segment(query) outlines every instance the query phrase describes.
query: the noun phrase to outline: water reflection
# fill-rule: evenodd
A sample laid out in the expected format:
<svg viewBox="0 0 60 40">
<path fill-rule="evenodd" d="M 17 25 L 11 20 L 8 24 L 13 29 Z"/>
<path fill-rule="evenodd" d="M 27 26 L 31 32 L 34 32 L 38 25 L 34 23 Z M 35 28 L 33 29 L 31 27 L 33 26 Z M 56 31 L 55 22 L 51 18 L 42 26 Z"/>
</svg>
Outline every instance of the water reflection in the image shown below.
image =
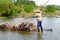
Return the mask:
<svg viewBox="0 0 60 40">
<path fill-rule="evenodd" d="M 44 33 L 37 33 L 37 40 L 43 40 L 42 34 Z"/>
</svg>

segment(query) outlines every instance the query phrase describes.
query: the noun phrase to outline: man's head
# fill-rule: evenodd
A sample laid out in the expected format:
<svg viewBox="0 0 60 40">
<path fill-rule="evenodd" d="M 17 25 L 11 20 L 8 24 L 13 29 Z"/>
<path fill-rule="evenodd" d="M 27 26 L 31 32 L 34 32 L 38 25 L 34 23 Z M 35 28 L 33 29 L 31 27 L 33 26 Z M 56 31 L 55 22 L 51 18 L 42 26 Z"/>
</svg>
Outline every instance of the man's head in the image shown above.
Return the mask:
<svg viewBox="0 0 60 40">
<path fill-rule="evenodd" d="M 39 10 L 35 10 L 34 13 L 43 13 Z"/>
</svg>

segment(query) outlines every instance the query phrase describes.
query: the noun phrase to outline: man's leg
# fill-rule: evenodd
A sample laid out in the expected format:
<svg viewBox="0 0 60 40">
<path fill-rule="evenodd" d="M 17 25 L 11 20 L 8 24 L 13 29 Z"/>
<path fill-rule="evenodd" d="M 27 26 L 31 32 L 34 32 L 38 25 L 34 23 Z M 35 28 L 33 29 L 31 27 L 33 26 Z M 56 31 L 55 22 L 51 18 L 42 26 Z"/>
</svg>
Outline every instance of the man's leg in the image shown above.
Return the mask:
<svg viewBox="0 0 60 40">
<path fill-rule="evenodd" d="M 43 32 L 42 21 L 40 21 L 41 32 Z"/>
<path fill-rule="evenodd" d="M 43 32 L 43 27 L 41 27 L 41 32 Z"/>
<path fill-rule="evenodd" d="M 40 32 L 39 28 L 40 26 L 40 22 L 38 20 L 37 25 L 37 31 Z"/>
<path fill-rule="evenodd" d="M 38 26 L 37 29 L 39 33 L 40 31 L 39 27 Z"/>
</svg>

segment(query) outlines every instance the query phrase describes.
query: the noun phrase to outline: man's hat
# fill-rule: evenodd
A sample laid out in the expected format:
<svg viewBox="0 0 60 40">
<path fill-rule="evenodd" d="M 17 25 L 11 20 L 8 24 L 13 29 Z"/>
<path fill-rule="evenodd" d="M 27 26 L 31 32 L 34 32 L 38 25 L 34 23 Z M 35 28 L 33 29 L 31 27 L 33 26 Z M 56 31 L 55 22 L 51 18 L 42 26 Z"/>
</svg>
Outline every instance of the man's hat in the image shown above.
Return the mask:
<svg viewBox="0 0 60 40">
<path fill-rule="evenodd" d="M 34 10 L 35 13 L 43 13 L 39 10 Z"/>
</svg>

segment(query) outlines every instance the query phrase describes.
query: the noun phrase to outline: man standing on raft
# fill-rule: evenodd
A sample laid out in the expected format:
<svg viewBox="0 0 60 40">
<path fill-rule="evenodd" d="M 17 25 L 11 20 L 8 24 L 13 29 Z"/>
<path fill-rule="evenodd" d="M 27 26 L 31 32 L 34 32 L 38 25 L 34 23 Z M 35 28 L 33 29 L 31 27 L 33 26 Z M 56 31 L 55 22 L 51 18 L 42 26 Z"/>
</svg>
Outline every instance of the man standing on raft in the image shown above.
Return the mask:
<svg viewBox="0 0 60 40">
<path fill-rule="evenodd" d="M 41 13 L 43 13 L 39 10 L 35 10 L 35 15 L 34 15 L 37 20 L 37 28 L 38 32 L 40 32 L 39 28 L 41 28 L 41 32 L 43 32 L 42 22 L 42 18 Z"/>
</svg>

